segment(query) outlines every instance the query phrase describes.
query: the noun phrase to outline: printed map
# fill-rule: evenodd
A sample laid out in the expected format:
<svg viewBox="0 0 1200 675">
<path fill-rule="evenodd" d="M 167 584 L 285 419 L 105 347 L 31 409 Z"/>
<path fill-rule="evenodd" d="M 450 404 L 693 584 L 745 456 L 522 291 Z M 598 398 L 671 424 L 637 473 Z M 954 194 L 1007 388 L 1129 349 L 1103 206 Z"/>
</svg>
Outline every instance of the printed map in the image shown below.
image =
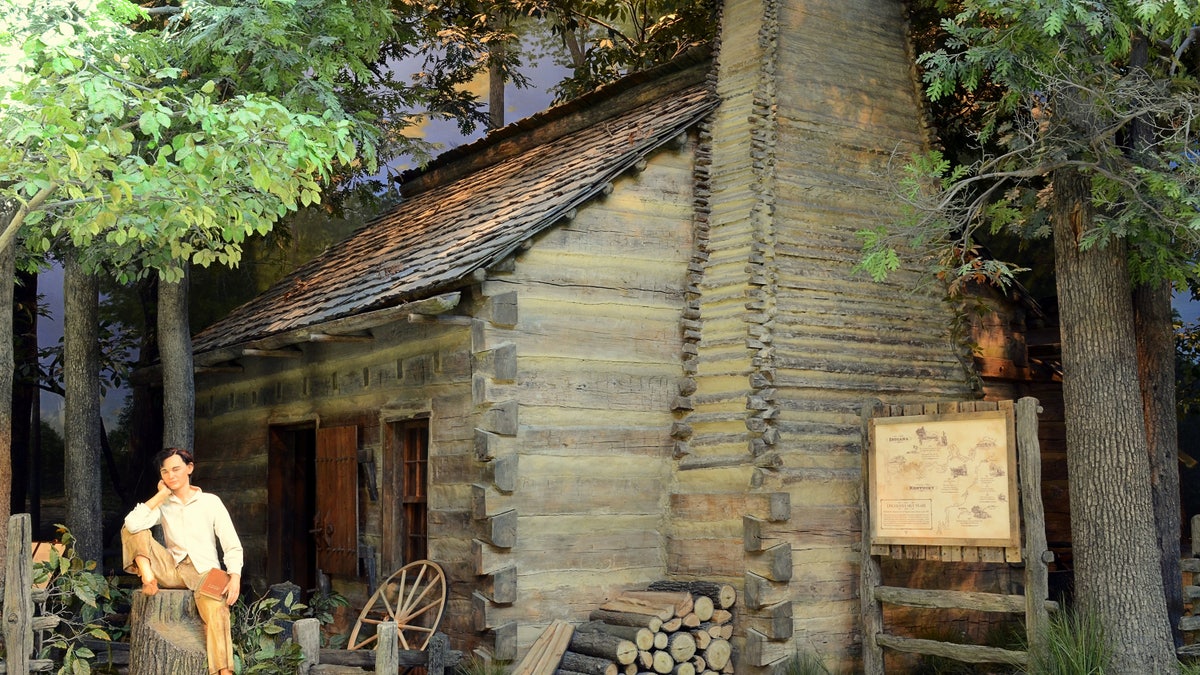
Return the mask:
<svg viewBox="0 0 1200 675">
<path fill-rule="evenodd" d="M 1013 540 L 1016 523 L 1015 463 L 1009 441 L 1009 417 L 1000 412 L 935 416 L 880 418 L 872 420 L 871 508 L 872 538 L 876 543 L 1003 545 Z"/>
</svg>

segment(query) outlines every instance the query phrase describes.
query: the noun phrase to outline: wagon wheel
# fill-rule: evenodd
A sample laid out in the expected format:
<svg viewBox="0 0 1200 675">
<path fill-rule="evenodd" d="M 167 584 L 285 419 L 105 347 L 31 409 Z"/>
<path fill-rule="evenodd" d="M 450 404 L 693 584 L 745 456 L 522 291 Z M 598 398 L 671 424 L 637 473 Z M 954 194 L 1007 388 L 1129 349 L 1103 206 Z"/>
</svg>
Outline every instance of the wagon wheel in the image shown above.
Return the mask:
<svg viewBox="0 0 1200 675">
<path fill-rule="evenodd" d="M 445 575 L 442 569 L 437 563 L 427 560 L 421 560 L 403 566 L 384 581 L 362 610 L 349 638 L 348 649 L 355 650 L 372 645 L 378 637 L 373 628 L 361 640 L 359 636 L 366 624 L 376 626 L 386 621 L 394 621 L 397 625 L 400 649 L 423 650 L 440 624 L 446 601 L 447 589 Z"/>
</svg>

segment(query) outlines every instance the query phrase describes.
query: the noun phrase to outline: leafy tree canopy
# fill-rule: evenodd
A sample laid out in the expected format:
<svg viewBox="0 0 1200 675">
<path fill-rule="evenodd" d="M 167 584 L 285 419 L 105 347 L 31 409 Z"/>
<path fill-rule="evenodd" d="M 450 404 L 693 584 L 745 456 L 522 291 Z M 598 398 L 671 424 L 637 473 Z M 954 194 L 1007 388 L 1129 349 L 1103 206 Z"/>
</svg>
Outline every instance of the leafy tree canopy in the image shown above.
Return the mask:
<svg viewBox="0 0 1200 675">
<path fill-rule="evenodd" d="M 1049 178 L 1056 170 L 1072 168 L 1088 176 L 1097 216 L 1080 238 L 1081 247 L 1103 246 L 1115 236 L 1129 240 L 1135 279 L 1168 278 L 1178 283 L 1196 275 L 1194 256 L 1200 237 L 1200 167 L 1195 132 L 1200 115 L 1194 43 L 1200 21 L 1200 6 L 1193 2 L 1153 0 L 967 0 L 955 3 L 938 0 L 935 8 L 947 16 L 941 23 L 940 46 L 919 56 L 927 92 L 934 103 L 974 112 L 979 120 L 973 161 L 959 164 L 939 151 L 912 158 L 899 180 L 913 216 L 898 230 L 878 229 L 861 233 L 867 246 L 864 267 L 879 279 L 900 264 L 899 250 L 914 244 L 937 271 L 947 278 L 1008 280 L 1016 270 L 1011 264 L 979 257 L 974 236 L 978 233 L 1009 233 L 1027 241 L 1048 237 Z"/>
<path fill-rule="evenodd" d="M 0 0 L 0 50 L 4 51 L 0 71 L 0 200 L 10 206 L 1 222 L 0 246 L 19 238 L 36 261 L 61 240 L 85 251 L 90 266 L 110 265 L 121 279 L 137 278 L 155 270 L 169 280 L 180 277 L 184 263 L 236 265 L 246 236 L 267 232 L 283 214 L 320 200 L 322 186 L 338 167 L 351 167 L 362 156 L 373 171 L 372 137 L 363 117 L 336 104 L 335 86 L 312 70 L 305 78 L 246 59 L 239 71 L 237 31 L 224 24 L 231 12 L 198 2 L 196 14 L 180 13 L 162 30 L 152 28 L 150 14 L 126 0 Z M 263 32 L 275 49 L 300 49 Z M 345 70 L 350 77 L 373 53 L 364 49 L 361 61 Z M 212 39 L 215 25 L 230 41 Z M 273 25 L 266 20 L 245 29 L 253 31 Z M 261 3 L 266 7 L 291 3 Z"/>
</svg>

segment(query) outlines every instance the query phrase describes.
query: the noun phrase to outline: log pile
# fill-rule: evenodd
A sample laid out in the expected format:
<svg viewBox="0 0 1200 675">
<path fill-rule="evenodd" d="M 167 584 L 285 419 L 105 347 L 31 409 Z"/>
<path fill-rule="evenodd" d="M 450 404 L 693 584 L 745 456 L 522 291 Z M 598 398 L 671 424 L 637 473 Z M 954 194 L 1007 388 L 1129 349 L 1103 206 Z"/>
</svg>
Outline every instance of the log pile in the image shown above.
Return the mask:
<svg viewBox="0 0 1200 675">
<path fill-rule="evenodd" d="M 735 672 L 730 640 L 736 592 L 732 586 L 704 581 L 661 581 L 652 583 L 645 591 L 628 591 L 605 603 L 591 613 L 587 622 L 575 627 L 556 622 L 547 629 L 513 671 L 513 675 L 713 675 Z"/>
</svg>

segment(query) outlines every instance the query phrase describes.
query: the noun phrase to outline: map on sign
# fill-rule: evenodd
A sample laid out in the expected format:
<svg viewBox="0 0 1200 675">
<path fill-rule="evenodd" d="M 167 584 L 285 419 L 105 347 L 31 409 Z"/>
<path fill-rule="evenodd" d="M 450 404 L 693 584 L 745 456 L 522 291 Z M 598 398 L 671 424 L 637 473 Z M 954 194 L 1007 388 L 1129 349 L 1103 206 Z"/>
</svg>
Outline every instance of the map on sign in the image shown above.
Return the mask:
<svg viewBox="0 0 1200 675">
<path fill-rule="evenodd" d="M 990 546 L 1019 546 L 1015 450 L 1012 413 L 1001 411 L 901 417 L 879 417 L 871 420 L 871 446 L 869 451 L 871 536 L 873 543 Z"/>
</svg>

